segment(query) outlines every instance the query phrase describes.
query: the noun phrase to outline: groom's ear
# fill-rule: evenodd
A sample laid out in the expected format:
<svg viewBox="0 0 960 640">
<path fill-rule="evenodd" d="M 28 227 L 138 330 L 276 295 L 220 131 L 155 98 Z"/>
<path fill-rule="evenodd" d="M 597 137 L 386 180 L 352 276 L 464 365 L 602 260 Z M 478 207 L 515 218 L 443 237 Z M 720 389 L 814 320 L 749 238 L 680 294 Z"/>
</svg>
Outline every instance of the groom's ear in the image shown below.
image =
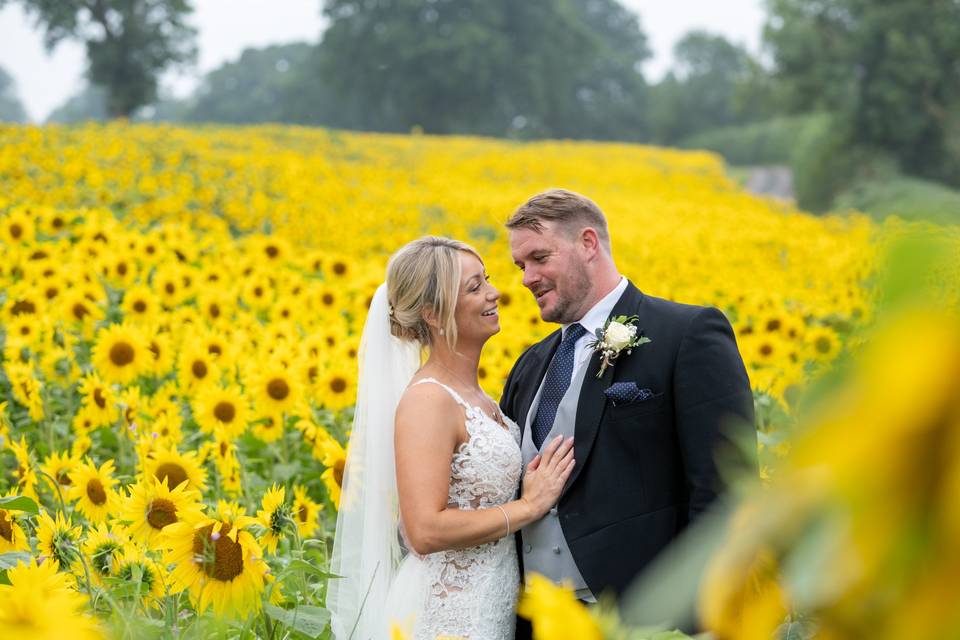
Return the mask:
<svg viewBox="0 0 960 640">
<path fill-rule="evenodd" d="M 579 248 L 584 251 L 588 259 L 592 259 L 594 256 L 602 251 L 602 247 L 598 232 L 592 227 L 584 227 L 580 232 L 577 239 L 577 243 Z"/>
</svg>

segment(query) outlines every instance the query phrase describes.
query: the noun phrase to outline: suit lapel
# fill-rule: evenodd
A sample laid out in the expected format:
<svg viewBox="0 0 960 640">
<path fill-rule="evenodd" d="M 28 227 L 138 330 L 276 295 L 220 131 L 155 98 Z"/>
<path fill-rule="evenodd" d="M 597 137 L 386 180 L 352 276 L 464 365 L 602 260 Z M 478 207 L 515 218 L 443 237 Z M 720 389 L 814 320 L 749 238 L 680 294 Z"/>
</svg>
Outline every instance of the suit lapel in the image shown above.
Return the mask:
<svg viewBox="0 0 960 640">
<path fill-rule="evenodd" d="M 604 392 L 612 383 L 617 362 L 608 367 L 600 378 L 596 377 L 600 369 L 601 355 L 596 351 L 590 359 L 582 385 L 578 401 L 575 429 L 574 454 L 576 461 L 574 469 L 565 485 L 564 492 L 575 482 L 593 447 L 600 424 L 606 403 Z M 627 287 L 615 305 L 610 316 L 625 315 L 635 315 L 644 295 L 629 281 Z M 642 316 L 639 327 L 642 331 Z"/>
<path fill-rule="evenodd" d="M 531 355 L 537 357 L 538 361 L 531 364 L 531 370 L 521 386 L 523 393 L 519 400 L 517 420 L 522 436 L 526 426 L 528 413 L 554 353 L 558 347 L 562 336 L 562 331 L 558 330 L 546 338 Z"/>
</svg>

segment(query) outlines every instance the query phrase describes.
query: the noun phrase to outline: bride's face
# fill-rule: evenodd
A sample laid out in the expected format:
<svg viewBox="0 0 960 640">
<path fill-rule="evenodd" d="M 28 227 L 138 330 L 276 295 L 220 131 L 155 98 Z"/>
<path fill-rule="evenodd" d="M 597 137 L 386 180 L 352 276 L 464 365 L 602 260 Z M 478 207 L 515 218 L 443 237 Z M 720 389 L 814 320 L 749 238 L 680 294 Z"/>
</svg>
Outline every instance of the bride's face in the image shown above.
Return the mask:
<svg viewBox="0 0 960 640">
<path fill-rule="evenodd" d="M 477 257 L 467 251 L 462 251 L 458 254 L 460 258 L 461 274 L 459 293 L 455 311 L 455 320 L 457 325 L 458 341 L 484 341 L 500 330 L 497 300 L 501 294 L 489 281 L 483 265 Z"/>
</svg>

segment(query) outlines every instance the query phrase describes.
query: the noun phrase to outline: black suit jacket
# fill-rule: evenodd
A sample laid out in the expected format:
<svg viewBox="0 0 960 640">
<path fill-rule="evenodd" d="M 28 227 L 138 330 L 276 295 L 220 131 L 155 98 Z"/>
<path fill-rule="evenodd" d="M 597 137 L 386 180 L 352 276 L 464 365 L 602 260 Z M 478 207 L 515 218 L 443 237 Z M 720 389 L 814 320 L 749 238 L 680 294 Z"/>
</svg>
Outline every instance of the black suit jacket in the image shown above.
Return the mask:
<svg viewBox="0 0 960 640">
<path fill-rule="evenodd" d="M 730 323 L 718 309 L 681 304 L 645 295 L 630 282 L 611 315 L 637 315 L 639 330 L 652 341 L 623 354 L 597 379 L 601 356 L 593 354 L 580 394 L 575 429 L 575 467 L 558 504 L 560 523 L 571 552 L 586 583 L 595 595 L 609 591 L 619 596 L 645 566 L 698 514 L 707 508 L 722 490 L 714 455 L 730 438 L 754 437 L 753 395 Z M 523 427 L 533 400 L 562 336 L 558 330 L 523 353 L 509 374 L 500 404 L 502 411 Z M 619 381 L 632 381 L 653 394 L 649 399 L 615 407 L 603 393 L 606 388 Z"/>
</svg>

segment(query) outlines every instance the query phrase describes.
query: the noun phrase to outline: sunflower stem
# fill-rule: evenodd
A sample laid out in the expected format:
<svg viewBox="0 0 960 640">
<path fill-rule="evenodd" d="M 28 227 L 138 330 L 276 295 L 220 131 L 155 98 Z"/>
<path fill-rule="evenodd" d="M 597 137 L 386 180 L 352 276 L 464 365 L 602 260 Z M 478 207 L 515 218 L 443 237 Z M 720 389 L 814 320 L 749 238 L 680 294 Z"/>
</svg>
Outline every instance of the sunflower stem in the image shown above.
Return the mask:
<svg viewBox="0 0 960 640">
<path fill-rule="evenodd" d="M 66 515 L 66 509 L 65 502 L 63 498 L 59 482 L 49 474 L 41 469 L 37 468 L 36 470 L 40 475 L 44 476 L 50 480 L 53 486 L 56 491 L 57 495 L 60 505 L 60 510 Z"/>
</svg>

